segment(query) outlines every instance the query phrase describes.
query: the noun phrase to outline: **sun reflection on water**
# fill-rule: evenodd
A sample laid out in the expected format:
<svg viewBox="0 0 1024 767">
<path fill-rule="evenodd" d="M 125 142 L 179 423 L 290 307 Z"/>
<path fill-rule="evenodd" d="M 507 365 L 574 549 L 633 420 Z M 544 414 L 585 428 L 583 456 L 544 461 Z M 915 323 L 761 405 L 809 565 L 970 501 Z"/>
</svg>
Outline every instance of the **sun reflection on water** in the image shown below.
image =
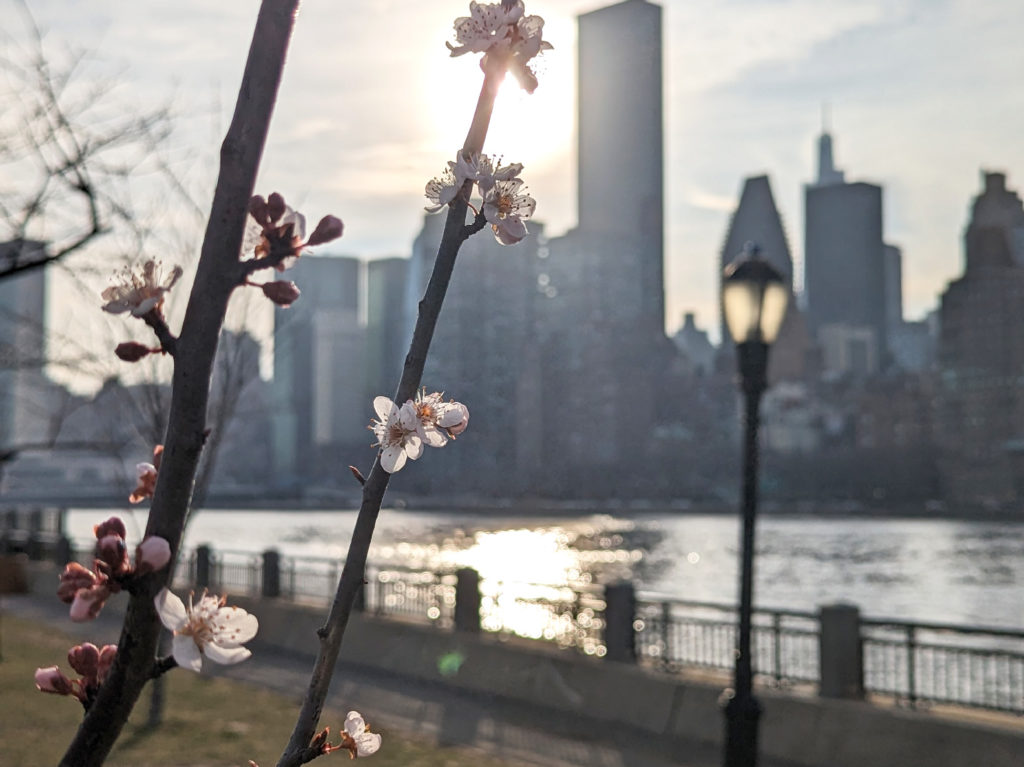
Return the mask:
<svg viewBox="0 0 1024 767">
<path fill-rule="evenodd" d="M 606 652 L 602 640 L 604 602 L 600 584 L 632 577 L 634 567 L 643 560 L 644 552 L 638 548 L 629 548 L 625 535 L 633 527 L 628 522 L 598 519 L 566 525 L 509 528 L 499 530 L 455 531 L 436 543 L 401 542 L 376 548 L 373 558 L 428 570 L 449 572 L 470 567 L 480 575 L 482 629 L 490 631 L 553 641 L 599 656 Z"/>
</svg>

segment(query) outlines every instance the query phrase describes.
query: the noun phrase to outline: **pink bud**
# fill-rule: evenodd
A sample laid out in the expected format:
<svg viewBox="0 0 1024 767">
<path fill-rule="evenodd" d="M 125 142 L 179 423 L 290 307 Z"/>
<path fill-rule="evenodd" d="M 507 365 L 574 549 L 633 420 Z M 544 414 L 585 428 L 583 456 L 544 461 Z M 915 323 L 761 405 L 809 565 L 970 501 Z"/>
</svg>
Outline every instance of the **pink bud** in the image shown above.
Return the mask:
<svg viewBox="0 0 1024 767">
<path fill-rule="evenodd" d="M 97 682 L 102 683 L 109 671 L 115 658 L 117 650 L 117 645 L 109 644 L 100 649 L 96 672 Z"/>
<path fill-rule="evenodd" d="M 158 466 L 153 464 L 143 462 L 136 465 L 138 478 L 136 487 L 129 496 L 129 502 L 135 504 L 140 502 L 147 498 L 153 497 L 158 475 Z M 154 451 L 155 459 L 158 462 L 160 453 Z M 162 445 L 157 447 L 162 454 Z"/>
<path fill-rule="evenodd" d="M 284 307 L 290 306 L 300 295 L 300 291 L 294 282 L 286 281 L 277 281 L 265 283 L 261 286 L 265 296 L 278 305 Z"/>
<path fill-rule="evenodd" d="M 126 528 L 124 523 L 118 516 L 113 516 L 94 527 L 94 534 L 98 540 L 110 534 L 118 535 L 122 538 L 126 538 Z"/>
<path fill-rule="evenodd" d="M 344 226 L 342 221 L 339 218 L 329 215 L 322 218 L 313 232 L 308 239 L 306 245 L 313 246 L 334 240 L 342 236 Z"/>
<path fill-rule="evenodd" d="M 250 200 L 248 204 L 248 213 L 262 226 L 270 223 L 267 205 L 267 203 L 261 195 L 254 195 Z"/>
<path fill-rule="evenodd" d="M 108 566 L 111 574 L 118 575 L 128 569 L 128 557 L 124 538 L 115 534 L 110 534 L 99 540 L 96 547 L 96 557 Z"/>
<path fill-rule="evenodd" d="M 97 667 L 100 657 L 100 651 L 93 643 L 84 643 L 73 647 L 69 650 L 68 657 L 69 664 L 81 677 L 93 677 L 96 675 Z"/>
<path fill-rule="evenodd" d="M 75 599 L 76 594 L 79 590 L 91 588 L 99 581 L 99 577 L 94 573 L 75 561 L 67 564 L 60 577 L 60 584 L 57 590 L 57 596 L 62 601 L 69 604 Z"/>
<path fill-rule="evenodd" d="M 468 407 L 460 403 L 451 403 L 438 422 L 441 427 L 446 429 L 449 434 L 454 438 L 464 432 L 468 425 L 469 415 Z"/>
<path fill-rule="evenodd" d="M 88 589 L 80 589 L 75 595 L 70 610 L 70 619 L 74 622 L 82 622 L 95 619 L 100 612 L 111 592 L 109 587 L 105 584 L 98 584 Z"/>
<path fill-rule="evenodd" d="M 144 345 L 136 342 L 124 342 L 119 344 L 115 349 L 115 355 L 123 361 L 130 362 L 136 362 L 150 354 L 152 350 Z"/>
<path fill-rule="evenodd" d="M 267 203 L 267 207 L 269 218 L 271 223 L 278 221 L 283 216 L 286 211 L 287 206 L 283 196 L 275 192 L 269 196 Z"/>
<path fill-rule="evenodd" d="M 34 678 L 37 689 L 43 692 L 65 695 L 73 694 L 74 690 L 71 681 L 61 672 L 57 666 L 42 668 L 38 668 L 35 673 Z"/>
<path fill-rule="evenodd" d="M 158 536 L 151 536 L 144 539 L 138 546 L 136 550 L 136 570 L 138 574 L 159 570 L 167 565 L 171 557 L 171 550 L 168 541 Z"/>
</svg>

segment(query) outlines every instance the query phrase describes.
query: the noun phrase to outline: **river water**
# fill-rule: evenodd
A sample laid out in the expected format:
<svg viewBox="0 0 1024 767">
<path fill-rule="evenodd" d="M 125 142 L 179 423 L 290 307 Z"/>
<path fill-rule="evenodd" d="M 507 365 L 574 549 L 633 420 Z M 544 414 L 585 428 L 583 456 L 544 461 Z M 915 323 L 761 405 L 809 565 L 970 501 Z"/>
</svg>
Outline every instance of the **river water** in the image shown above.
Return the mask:
<svg viewBox="0 0 1024 767">
<path fill-rule="evenodd" d="M 758 520 L 754 594 L 756 606 L 813 611 L 820 605 L 840 601 L 859 605 L 864 616 L 1024 629 L 1024 524 L 925 519 L 830 518 L 764 516 Z M 603 582 L 630 577 L 642 592 L 701 601 L 735 603 L 738 597 L 739 521 L 735 516 L 672 513 L 551 517 L 414 512 L 384 509 L 379 515 L 370 561 L 433 569 L 472 566 L 487 580 L 561 585 L 581 581 Z M 215 549 L 256 552 L 272 547 L 291 557 L 344 557 L 357 512 L 205 510 L 196 515 L 187 532 L 185 547 L 208 543 Z M 145 527 L 145 512 L 70 510 L 66 522 L 69 535 L 78 542 L 88 542 L 93 524 L 116 512 L 127 521 L 130 546 Z"/>
</svg>

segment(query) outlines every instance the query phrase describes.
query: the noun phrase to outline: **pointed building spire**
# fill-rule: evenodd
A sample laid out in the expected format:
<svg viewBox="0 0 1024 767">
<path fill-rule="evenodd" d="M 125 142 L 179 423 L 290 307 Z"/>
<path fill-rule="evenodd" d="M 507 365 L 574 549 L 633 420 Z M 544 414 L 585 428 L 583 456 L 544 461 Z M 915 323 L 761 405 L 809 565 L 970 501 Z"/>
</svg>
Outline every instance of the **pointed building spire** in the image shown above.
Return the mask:
<svg viewBox="0 0 1024 767">
<path fill-rule="evenodd" d="M 822 132 L 818 141 L 818 173 L 815 185 L 820 186 L 839 184 L 844 182 L 844 174 L 835 168 L 833 160 L 832 143 L 832 138 L 830 134 L 830 105 L 825 101 L 822 105 Z"/>
</svg>

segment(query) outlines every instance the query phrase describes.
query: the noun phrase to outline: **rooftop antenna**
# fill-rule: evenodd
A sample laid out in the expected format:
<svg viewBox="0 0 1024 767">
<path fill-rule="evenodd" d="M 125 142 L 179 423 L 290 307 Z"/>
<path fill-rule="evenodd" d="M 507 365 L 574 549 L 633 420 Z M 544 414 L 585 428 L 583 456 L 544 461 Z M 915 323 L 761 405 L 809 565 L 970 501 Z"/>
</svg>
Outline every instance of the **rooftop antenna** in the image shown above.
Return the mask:
<svg viewBox="0 0 1024 767">
<path fill-rule="evenodd" d="M 821 109 L 822 129 L 822 133 L 830 133 L 831 127 L 831 107 L 828 101 L 822 103 Z"/>
</svg>

